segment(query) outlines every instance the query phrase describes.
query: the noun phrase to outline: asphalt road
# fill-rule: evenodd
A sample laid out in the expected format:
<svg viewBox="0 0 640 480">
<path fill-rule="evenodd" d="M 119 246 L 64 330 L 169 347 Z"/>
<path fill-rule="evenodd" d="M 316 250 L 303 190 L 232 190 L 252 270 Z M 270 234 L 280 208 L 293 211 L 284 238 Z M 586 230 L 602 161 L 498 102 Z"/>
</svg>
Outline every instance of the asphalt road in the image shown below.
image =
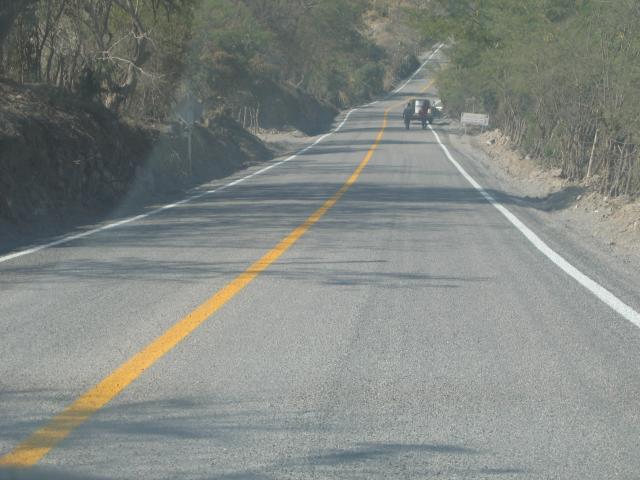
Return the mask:
<svg viewBox="0 0 640 480">
<path fill-rule="evenodd" d="M 432 71 L 427 67 L 396 96 L 353 112 L 342 129 L 296 158 L 231 187 L 122 226 L 0 263 L 0 458 L 164 332 L 245 271 L 335 195 L 365 158 L 381 129 L 385 110 L 393 106 L 382 139 L 357 180 L 317 222 L 214 314 L 60 441 L 33 468 L 0 468 L 0 478 L 69 479 L 339 479 L 640 479 L 640 329 L 610 308 L 546 258 L 463 178 L 443 153 L 432 132 L 402 127 L 400 101 L 423 90 Z M 637 310 L 640 306 L 639 285 L 618 285 L 614 270 L 602 270 L 541 227 L 540 235 L 558 251 Z M 527 212 L 492 192 L 527 224 Z M 468 158 L 456 158 L 475 177 L 483 174 Z"/>
</svg>

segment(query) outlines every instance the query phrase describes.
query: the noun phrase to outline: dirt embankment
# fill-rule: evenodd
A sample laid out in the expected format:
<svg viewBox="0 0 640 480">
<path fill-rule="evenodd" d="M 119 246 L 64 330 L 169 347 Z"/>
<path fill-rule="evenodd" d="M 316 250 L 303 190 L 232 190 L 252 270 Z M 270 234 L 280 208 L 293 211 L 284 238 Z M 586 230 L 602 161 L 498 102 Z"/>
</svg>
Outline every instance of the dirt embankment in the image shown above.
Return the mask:
<svg viewBox="0 0 640 480">
<path fill-rule="evenodd" d="M 271 153 L 262 142 L 228 118 L 220 117 L 194 129 L 192 162 L 188 160 L 186 135 L 179 129 L 166 126 L 136 125 L 122 121 L 100 105 L 81 101 L 50 88 L 17 85 L 0 81 L 0 219 L 16 224 L 26 223 L 40 219 L 64 219 L 79 213 L 97 214 L 108 211 L 125 198 L 141 198 L 178 191 L 194 183 L 224 176 L 253 163 L 271 158 Z"/>
<path fill-rule="evenodd" d="M 314 135 L 329 128 L 338 112 L 336 108 L 323 102 L 293 86 L 285 84 L 280 84 L 267 79 L 261 79 L 253 85 L 253 94 L 259 106 L 259 125 L 261 129 L 285 130 L 291 127 L 307 135 Z"/>
<path fill-rule="evenodd" d="M 634 255 L 640 257 L 640 200 L 626 197 L 610 198 L 599 193 L 593 186 L 597 182 L 595 178 L 582 182 L 572 182 L 563 177 L 561 169 L 544 169 L 534 159 L 522 155 L 511 146 L 510 139 L 497 130 L 493 130 L 472 138 L 471 143 L 485 151 L 495 164 L 497 173 L 512 182 L 516 182 L 519 190 L 536 202 L 541 209 L 553 212 L 566 224 L 597 241 L 615 252 Z"/>
</svg>

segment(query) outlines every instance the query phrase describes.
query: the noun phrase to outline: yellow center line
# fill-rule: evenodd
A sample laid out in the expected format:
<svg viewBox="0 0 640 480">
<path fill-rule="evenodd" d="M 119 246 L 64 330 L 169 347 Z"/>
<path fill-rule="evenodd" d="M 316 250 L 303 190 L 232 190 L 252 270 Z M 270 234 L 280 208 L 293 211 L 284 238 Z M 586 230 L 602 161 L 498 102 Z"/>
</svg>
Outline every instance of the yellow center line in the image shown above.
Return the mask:
<svg viewBox="0 0 640 480">
<path fill-rule="evenodd" d="M 356 181 L 365 167 L 369 162 L 381 141 L 387 125 L 388 113 L 397 105 L 392 105 L 384 113 L 382 126 L 368 152 L 355 170 L 339 190 L 301 224 L 262 257 L 220 290 L 137 353 L 127 360 L 96 385 L 85 392 L 70 405 L 31 435 L 7 454 L 0 458 L 0 466 L 29 467 L 37 463 L 60 442 L 125 389 L 144 372 L 208 319 L 289 249 L 317 222 L 327 213 Z"/>
</svg>

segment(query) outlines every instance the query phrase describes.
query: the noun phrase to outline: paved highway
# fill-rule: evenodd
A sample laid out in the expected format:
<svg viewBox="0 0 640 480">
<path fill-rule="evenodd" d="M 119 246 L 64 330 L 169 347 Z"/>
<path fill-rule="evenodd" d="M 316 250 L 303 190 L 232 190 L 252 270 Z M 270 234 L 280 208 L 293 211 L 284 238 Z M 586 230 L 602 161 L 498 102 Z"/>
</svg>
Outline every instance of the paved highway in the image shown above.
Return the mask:
<svg viewBox="0 0 640 480">
<path fill-rule="evenodd" d="M 259 172 L 242 182 L 122 225 L 0 262 L 0 462 L 1 479 L 343 479 L 635 479 L 640 478 L 640 332 L 632 319 L 640 307 L 639 284 L 624 284 L 528 217 L 526 209 L 506 203 L 497 189 L 490 192 L 576 268 L 606 288 L 630 309 L 625 317 L 554 263 L 479 192 L 450 161 L 432 130 L 404 129 L 400 117 L 402 100 L 418 95 L 435 95 L 430 78 L 439 54 L 395 96 L 352 112 L 340 129 L 300 155 L 265 171 L 241 172 L 225 183 Z M 491 181 L 470 159 L 457 155 L 445 125 L 433 128 L 460 166 L 486 187 Z"/>
</svg>

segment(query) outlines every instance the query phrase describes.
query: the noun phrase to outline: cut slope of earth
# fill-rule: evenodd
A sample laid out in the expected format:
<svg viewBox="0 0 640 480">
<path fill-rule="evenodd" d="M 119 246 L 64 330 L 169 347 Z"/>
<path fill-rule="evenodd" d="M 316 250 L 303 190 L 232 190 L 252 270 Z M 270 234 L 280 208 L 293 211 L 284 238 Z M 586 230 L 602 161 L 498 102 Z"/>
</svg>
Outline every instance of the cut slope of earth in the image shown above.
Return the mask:
<svg viewBox="0 0 640 480">
<path fill-rule="evenodd" d="M 224 116 L 213 119 L 205 126 L 194 128 L 192 162 L 188 159 L 186 134 L 176 125 L 135 125 L 122 121 L 99 104 L 85 103 L 49 88 L 19 86 L 5 82 L 0 84 L 0 96 L 5 100 L 0 106 L 0 219 L 15 223 L 27 222 L 51 217 L 59 219 L 80 212 L 103 213 L 125 198 L 175 192 L 195 183 L 224 176 L 253 163 L 271 158 L 271 154 L 261 141 Z"/>
</svg>

